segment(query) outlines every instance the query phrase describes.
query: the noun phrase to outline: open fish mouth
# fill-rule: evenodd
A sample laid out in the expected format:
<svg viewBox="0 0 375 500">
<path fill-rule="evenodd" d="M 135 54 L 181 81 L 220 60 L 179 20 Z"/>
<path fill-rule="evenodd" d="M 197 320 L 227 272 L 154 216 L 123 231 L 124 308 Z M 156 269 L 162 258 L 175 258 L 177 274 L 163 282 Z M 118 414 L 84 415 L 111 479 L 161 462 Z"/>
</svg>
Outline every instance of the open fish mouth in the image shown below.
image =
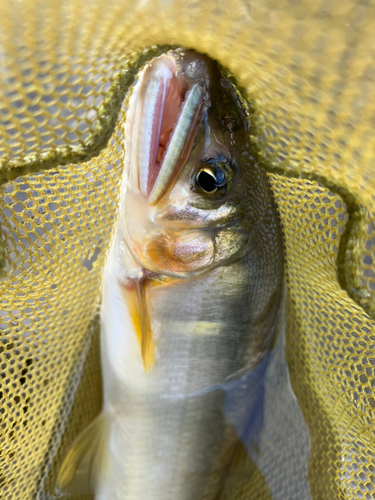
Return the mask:
<svg viewBox="0 0 375 500">
<path fill-rule="evenodd" d="M 127 149 L 126 154 L 129 159 L 131 172 L 130 179 L 137 183 L 139 191 L 147 198 L 150 205 L 154 205 L 158 203 L 167 191 L 171 188 L 189 157 L 199 126 L 202 120 L 206 100 L 205 96 L 207 92 L 203 84 L 193 83 L 186 78 L 178 61 L 174 56 L 167 54 L 157 58 L 147 65 L 134 89 L 129 106 L 126 135 L 127 139 Z"/>
</svg>

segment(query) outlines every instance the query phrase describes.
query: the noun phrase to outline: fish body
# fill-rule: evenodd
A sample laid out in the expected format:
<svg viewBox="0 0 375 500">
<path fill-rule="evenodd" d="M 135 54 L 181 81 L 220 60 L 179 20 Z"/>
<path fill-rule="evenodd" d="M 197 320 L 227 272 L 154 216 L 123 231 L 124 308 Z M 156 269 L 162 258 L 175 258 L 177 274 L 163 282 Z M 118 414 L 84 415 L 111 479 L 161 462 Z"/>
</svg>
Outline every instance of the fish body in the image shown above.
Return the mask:
<svg viewBox="0 0 375 500">
<path fill-rule="evenodd" d="M 74 445 L 60 473 L 59 488 L 74 492 L 79 482 L 89 482 L 97 500 L 160 500 L 217 499 L 247 420 L 243 410 L 247 405 L 238 400 L 236 431 L 224 411 L 226 397 L 231 388 L 240 385 L 268 353 L 274 339 L 281 296 L 283 269 L 283 249 L 280 223 L 266 174 L 256 163 L 250 146 L 247 120 L 236 90 L 213 61 L 192 51 L 179 50 L 156 58 L 144 68 L 133 91 L 126 121 L 126 157 L 116 232 L 104 270 L 101 321 L 101 348 L 104 391 L 104 408 L 97 425 Z M 93 443 L 92 452 L 79 451 L 90 438 Z"/>
</svg>

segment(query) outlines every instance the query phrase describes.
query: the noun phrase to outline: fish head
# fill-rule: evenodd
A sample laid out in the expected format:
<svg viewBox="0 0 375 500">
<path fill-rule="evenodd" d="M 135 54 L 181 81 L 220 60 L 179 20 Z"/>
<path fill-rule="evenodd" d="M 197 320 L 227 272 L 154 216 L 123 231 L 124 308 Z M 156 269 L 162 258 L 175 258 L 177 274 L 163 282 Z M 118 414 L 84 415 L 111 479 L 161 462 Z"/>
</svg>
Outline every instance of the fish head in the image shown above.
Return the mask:
<svg viewBox="0 0 375 500">
<path fill-rule="evenodd" d="M 237 91 L 229 79 L 223 76 L 218 64 L 203 55 L 191 50 L 177 50 L 153 59 L 141 72 L 130 99 L 125 128 L 126 153 L 125 158 L 126 180 L 123 185 L 123 206 L 120 217 L 123 238 L 134 260 L 144 269 L 159 274 L 184 277 L 197 275 L 236 258 L 242 254 L 248 244 L 252 226 L 251 221 L 256 194 L 251 188 L 253 175 L 258 168 L 254 160 L 249 142 L 249 125 Z"/>
</svg>

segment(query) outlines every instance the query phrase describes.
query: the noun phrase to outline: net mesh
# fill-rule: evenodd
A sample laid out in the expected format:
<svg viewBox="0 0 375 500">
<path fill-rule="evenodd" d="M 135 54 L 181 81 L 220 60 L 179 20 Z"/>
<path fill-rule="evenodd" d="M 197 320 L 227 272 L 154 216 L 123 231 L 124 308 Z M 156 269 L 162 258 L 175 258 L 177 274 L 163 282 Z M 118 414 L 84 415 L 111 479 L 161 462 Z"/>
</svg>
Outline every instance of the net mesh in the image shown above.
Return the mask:
<svg viewBox="0 0 375 500">
<path fill-rule="evenodd" d="M 375 499 L 374 431 L 375 341 L 374 323 L 375 313 L 375 168 L 374 164 L 375 102 L 373 95 L 375 75 L 375 3 L 344 0 L 306 1 L 301 0 L 265 1 L 161 1 L 3 0 L 0 4 L 0 135 L 1 221 L 3 244 L 4 275 L 1 281 L 0 406 L 0 486 L 3 499 L 42 499 L 51 494 L 59 464 L 71 440 L 100 409 L 101 386 L 98 374 L 98 338 L 97 321 L 102 270 L 115 219 L 124 153 L 123 125 L 126 113 L 125 92 L 137 71 L 134 61 L 146 59 L 161 49 L 143 49 L 163 44 L 186 46 L 208 54 L 230 70 L 245 89 L 252 108 L 252 140 L 262 165 L 269 173 L 284 228 L 288 298 L 286 312 L 286 351 L 291 383 L 310 434 L 311 446 L 307 474 L 312 499 Z M 288 456 L 291 479 L 284 480 L 283 498 L 298 498 L 300 474 L 293 474 L 293 458 L 270 448 L 263 456 L 262 476 L 258 472 L 238 481 L 230 499 L 267 498 L 274 478 L 286 479 L 277 469 Z"/>
</svg>

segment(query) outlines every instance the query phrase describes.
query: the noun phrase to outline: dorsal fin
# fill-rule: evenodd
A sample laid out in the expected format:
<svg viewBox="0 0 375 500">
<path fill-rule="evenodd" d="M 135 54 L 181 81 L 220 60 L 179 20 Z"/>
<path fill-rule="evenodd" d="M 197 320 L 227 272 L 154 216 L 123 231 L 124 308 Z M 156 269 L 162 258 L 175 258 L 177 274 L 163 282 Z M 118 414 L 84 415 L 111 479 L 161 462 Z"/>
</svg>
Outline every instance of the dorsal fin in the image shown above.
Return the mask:
<svg viewBox="0 0 375 500">
<path fill-rule="evenodd" d="M 57 478 L 56 487 L 59 493 L 72 494 L 79 494 L 94 493 L 98 485 L 104 478 L 108 471 L 108 449 L 109 423 L 110 417 L 108 413 L 100 413 L 79 435 L 73 443 L 62 465 Z"/>
</svg>

